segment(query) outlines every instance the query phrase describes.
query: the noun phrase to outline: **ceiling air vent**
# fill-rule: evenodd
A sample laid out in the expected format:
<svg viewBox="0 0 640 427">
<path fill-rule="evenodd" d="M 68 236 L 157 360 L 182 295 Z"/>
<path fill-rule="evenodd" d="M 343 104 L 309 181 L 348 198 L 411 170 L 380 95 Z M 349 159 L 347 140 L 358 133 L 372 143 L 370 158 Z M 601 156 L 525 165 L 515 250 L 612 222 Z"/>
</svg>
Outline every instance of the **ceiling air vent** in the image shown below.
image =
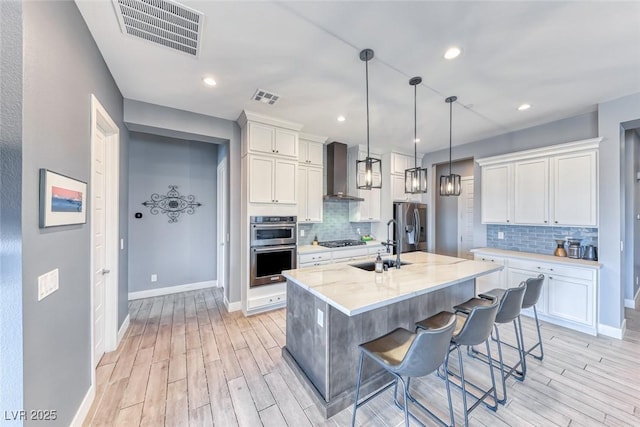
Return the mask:
<svg viewBox="0 0 640 427">
<path fill-rule="evenodd" d="M 169 0 L 112 0 L 115 8 L 122 32 L 155 43 L 192 55 L 197 56 L 199 52 L 204 15 L 200 12 Z"/>
<path fill-rule="evenodd" d="M 252 99 L 266 104 L 273 105 L 280 97 L 279 95 L 265 91 L 267 90 L 258 89 L 253 96 Z"/>
</svg>

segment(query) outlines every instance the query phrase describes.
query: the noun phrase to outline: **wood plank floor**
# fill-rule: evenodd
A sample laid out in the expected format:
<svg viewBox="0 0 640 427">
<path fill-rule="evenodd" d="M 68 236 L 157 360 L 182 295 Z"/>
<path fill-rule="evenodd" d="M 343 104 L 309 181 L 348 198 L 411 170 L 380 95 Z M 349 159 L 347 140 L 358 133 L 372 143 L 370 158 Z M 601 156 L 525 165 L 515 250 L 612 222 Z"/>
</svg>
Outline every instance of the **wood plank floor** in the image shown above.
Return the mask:
<svg viewBox="0 0 640 427">
<path fill-rule="evenodd" d="M 129 304 L 131 324 L 125 337 L 116 351 L 104 355 L 97 369 L 97 394 L 85 425 L 150 426 L 349 426 L 351 421 L 351 407 L 328 420 L 324 420 L 307 393 L 280 356 L 285 341 L 286 321 L 284 309 L 246 318 L 239 312 L 227 313 L 222 302 L 222 290 L 207 289 L 135 301 Z M 495 413 L 482 406 L 472 412 L 470 424 L 474 426 L 640 426 L 640 314 L 630 311 L 631 327 L 624 340 L 590 336 L 543 323 L 544 361 L 528 359 L 528 376 L 523 383 L 510 379 L 508 383 L 508 402 Z M 404 424 L 402 413 L 393 404 L 391 389 L 358 410 L 356 424 L 370 426 L 396 426 Z M 434 375 L 412 381 L 413 394 L 437 414 L 446 415 L 446 397 L 444 383 Z M 489 379 L 487 366 L 465 356 L 465 373 L 478 382 L 485 385 Z M 452 387 L 457 426 L 463 421 L 461 392 Z M 531 341 L 536 328 L 530 318 L 523 318 L 525 340 Z M 504 326 L 500 329 L 504 339 L 513 339 L 512 329 Z M 513 361 L 513 351 L 505 350 L 506 361 Z M 419 414 L 420 419 L 428 425 L 436 425 L 428 418 Z"/>
</svg>

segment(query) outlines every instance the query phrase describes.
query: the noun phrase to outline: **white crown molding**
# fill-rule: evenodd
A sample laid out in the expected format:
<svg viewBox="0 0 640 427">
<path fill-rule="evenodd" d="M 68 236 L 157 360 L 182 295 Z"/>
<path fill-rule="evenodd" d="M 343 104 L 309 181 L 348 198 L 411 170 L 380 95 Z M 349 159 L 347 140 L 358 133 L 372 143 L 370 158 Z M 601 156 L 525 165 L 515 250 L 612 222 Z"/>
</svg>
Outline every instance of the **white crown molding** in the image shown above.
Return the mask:
<svg viewBox="0 0 640 427">
<path fill-rule="evenodd" d="M 325 144 L 328 140 L 329 138 L 324 136 L 320 136 L 301 132 L 299 134 L 299 139 L 302 139 Z"/>
<path fill-rule="evenodd" d="M 296 131 L 300 131 L 303 127 L 303 125 L 285 120 L 268 116 L 250 111 L 244 110 L 240 115 L 237 121 L 242 128 L 246 127 L 247 122 L 256 122 L 288 129 Z"/>
</svg>

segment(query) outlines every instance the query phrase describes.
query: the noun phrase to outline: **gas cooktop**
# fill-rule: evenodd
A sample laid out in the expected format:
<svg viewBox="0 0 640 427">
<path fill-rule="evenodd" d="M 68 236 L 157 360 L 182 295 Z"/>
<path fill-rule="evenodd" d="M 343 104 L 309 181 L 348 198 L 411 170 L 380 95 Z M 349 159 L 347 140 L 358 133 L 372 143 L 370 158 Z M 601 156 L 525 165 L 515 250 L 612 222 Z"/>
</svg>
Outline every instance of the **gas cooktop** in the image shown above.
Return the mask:
<svg viewBox="0 0 640 427">
<path fill-rule="evenodd" d="M 321 246 L 329 248 L 337 248 L 341 247 L 354 246 L 364 245 L 367 243 L 366 242 L 358 240 L 337 240 L 333 241 L 325 241 L 317 243 Z"/>
</svg>

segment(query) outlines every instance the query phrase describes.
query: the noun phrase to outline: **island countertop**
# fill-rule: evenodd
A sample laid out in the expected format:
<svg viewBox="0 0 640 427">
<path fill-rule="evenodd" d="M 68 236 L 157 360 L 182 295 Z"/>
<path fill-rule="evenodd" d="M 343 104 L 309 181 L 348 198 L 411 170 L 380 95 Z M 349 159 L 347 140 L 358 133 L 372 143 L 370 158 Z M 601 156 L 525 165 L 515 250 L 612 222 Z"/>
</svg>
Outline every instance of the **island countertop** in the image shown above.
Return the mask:
<svg viewBox="0 0 640 427">
<path fill-rule="evenodd" d="M 281 272 L 289 281 L 303 288 L 348 316 L 352 316 L 466 281 L 502 269 L 502 266 L 491 263 L 470 260 L 424 252 L 401 253 L 401 260 L 410 264 L 403 265 L 401 269 L 392 268 L 382 273 L 362 270 L 351 265 L 363 262 L 355 261 L 310 267 Z"/>
</svg>

